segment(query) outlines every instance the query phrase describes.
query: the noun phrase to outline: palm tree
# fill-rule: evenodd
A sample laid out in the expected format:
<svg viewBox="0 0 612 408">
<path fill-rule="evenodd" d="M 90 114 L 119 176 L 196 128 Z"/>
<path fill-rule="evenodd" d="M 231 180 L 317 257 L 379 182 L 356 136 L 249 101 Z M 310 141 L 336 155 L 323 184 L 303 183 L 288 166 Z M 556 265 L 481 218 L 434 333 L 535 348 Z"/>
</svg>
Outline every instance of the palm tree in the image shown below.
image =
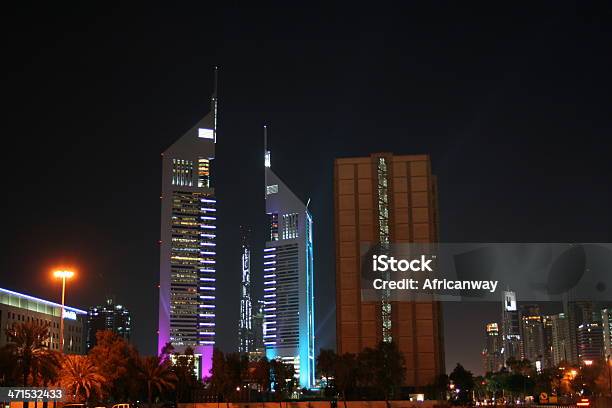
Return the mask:
<svg viewBox="0 0 612 408">
<path fill-rule="evenodd" d="M 73 398 L 75 402 L 88 401 L 92 395 L 101 396 L 103 387 L 107 380 L 99 371 L 98 367 L 94 364 L 88 356 L 74 355 L 66 355 L 63 360 L 62 365 L 62 369 L 60 373 L 60 383 Z"/>
<path fill-rule="evenodd" d="M 139 365 L 140 378 L 145 381 L 147 389 L 147 393 L 149 408 L 152 404 L 153 394 L 154 389 L 160 394 L 166 390 L 171 390 L 175 389 L 177 379 L 176 375 L 171 368 L 171 364 L 167 359 L 163 359 L 158 356 L 148 356 L 141 359 Z"/>
<path fill-rule="evenodd" d="M 50 350 L 47 345 L 50 339 L 49 330 L 49 325 L 41 325 L 34 322 L 26 322 L 22 323 L 16 323 L 10 328 L 5 331 L 9 341 L 7 345 L 8 350 L 14 357 L 17 362 L 24 387 L 28 386 L 30 376 L 32 375 L 32 382 L 36 382 L 37 369 L 45 369 L 45 374 L 53 378 L 53 371 L 59 369 L 56 354 Z"/>
</svg>

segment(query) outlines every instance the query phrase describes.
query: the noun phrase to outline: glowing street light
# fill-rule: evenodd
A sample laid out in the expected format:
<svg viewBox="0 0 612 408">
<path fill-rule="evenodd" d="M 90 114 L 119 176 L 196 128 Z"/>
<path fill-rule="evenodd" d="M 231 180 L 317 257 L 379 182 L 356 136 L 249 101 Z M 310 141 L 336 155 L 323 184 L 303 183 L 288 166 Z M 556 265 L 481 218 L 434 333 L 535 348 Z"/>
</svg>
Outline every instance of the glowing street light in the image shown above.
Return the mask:
<svg viewBox="0 0 612 408">
<path fill-rule="evenodd" d="M 69 270 L 57 270 L 52 273 L 55 278 L 62 278 L 62 293 L 61 306 L 60 329 L 60 336 L 59 340 L 60 346 L 60 352 L 63 353 L 64 351 L 64 326 L 65 298 L 66 280 L 71 278 L 74 276 L 74 272 Z"/>
</svg>

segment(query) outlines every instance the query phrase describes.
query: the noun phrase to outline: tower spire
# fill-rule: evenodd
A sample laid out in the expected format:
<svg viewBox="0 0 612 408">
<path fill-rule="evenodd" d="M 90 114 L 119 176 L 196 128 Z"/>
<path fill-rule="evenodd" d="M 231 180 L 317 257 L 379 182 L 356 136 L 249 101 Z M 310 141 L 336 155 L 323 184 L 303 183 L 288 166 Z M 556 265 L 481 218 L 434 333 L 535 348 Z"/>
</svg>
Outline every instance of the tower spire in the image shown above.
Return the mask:
<svg viewBox="0 0 612 408">
<path fill-rule="evenodd" d="M 214 140 L 216 144 L 217 131 L 218 113 L 218 66 L 214 66 L 214 76 L 213 93 L 211 97 L 211 109 L 213 113 L 213 128 Z"/>
<path fill-rule="evenodd" d="M 264 167 L 265 165 L 264 172 L 264 199 L 267 199 L 267 170 L 270 166 L 270 153 L 268 150 L 267 144 L 268 130 L 268 126 L 264 124 L 263 128 L 264 144 Z"/>
<path fill-rule="evenodd" d="M 265 163 L 265 167 L 271 167 L 271 156 L 270 151 L 268 148 L 268 126 L 264 124 L 264 145 Z"/>
</svg>

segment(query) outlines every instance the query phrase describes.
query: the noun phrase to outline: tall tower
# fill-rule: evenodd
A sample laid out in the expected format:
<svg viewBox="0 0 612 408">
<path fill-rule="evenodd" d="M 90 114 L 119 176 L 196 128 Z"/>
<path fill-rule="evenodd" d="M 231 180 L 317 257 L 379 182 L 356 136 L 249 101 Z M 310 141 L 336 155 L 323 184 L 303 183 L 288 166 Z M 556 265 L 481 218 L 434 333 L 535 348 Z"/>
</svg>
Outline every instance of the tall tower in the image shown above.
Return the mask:
<svg viewBox="0 0 612 408">
<path fill-rule="evenodd" d="M 569 323 L 567 316 L 563 313 L 559 313 L 551 316 L 552 334 L 552 361 L 554 366 L 558 366 L 562 363 L 570 363 L 571 365 L 572 357 Z"/>
<path fill-rule="evenodd" d="M 438 241 L 438 221 L 436 180 L 431 171 L 430 157 L 426 155 L 394 155 L 390 153 L 376 153 L 366 157 L 336 159 L 334 171 L 335 225 L 336 249 L 336 299 L 337 353 L 357 353 L 367 347 L 374 347 L 381 341 L 396 343 L 403 354 L 406 362 L 405 386 L 421 387 L 433 384 L 436 377 L 445 372 L 444 361 L 442 319 L 440 303 L 435 301 L 414 302 L 404 301 L 391 301 L 388 293 L 384 293 L 380 302 L 366 302 L 361 299 L 360 258 L 360 244 L 379 245 L 382 249 L 391 244 L 416 242 L 425 243 Z"/>
<path fill-rule="evenodd" d="M 486 324 L 485 341 L 485 347 L 483 350 L 483 361 L 485 373 L 499 371 L 503 366 L 502 347 L 501 336 L 500 336 L 498 323 L 493 322 Z"/>
<path fill-rule="evenodd" d="M 503 292 L 502 313 L 503 356 L 505 365 L 509 359 L 522 360 L 523 354 L 520 331 L 520 319 L 517 306 L 516 293 L 508 290 Z"/>
<path fill-rule="evenodd" d="M 603 335 L 604 357 L 608 362 L 612 356 L 612 309 L 608 308 L 601 309 Z"/>
<path fill-rule="evenodd" d="M 269 231 L 264 250 L 264 311 L 263 336 L 267 359 L 280 359 L 286 363 L 293 364 L 301 387 L 309 388 L 313 386 L 315 369 L 314 342 L 313 255 L 312 217 L 305 204 L 301 201 L 271 169 L 271 158 L 266 142 L 265 157 L 265 192 L 266 210 L 269 222 Z"/>
<path fill-rule="evenodd" d="M 252 312 L 251 289 L 251 250 L 250 241 L 251 231 L 249 227 L 240 226 L 241 244 L 241 275 L 242 277 L 241 284 L 240 318 L 239 323 L 239 353 L 249 353 L 254 351 L 254 343 L 252 325 Z"/>
<path fill-rule="evenodd" d="M 540 311 L 539 305 L 535 304 L 533 305 L 524 305 L 521 307 L 520 320 L 520 329 L 523 353 L 523 357 L 531 362 L 539 372 L 545 365 L 545 343 L 543 317 Z"/>
<path fill-rule="evenodd" d="M 168 342 L 180 353 L 188 347 L 194 349 L 202 379 L 208 377 L 212 366 L 212 352 L 215 342 L 216 237 L 216 201 L 214 188 L 211 184 L 211 164 L 215 156 L 215 146 L 217 135 L 217 114 L 218 110 L 217 87 L 217 68 L 215 68 L 215 79 L 210 112 L 199 121 L 163 153 L 162 178 L 159 305 L 158 347 L 160 352 Z"/>
</svg>

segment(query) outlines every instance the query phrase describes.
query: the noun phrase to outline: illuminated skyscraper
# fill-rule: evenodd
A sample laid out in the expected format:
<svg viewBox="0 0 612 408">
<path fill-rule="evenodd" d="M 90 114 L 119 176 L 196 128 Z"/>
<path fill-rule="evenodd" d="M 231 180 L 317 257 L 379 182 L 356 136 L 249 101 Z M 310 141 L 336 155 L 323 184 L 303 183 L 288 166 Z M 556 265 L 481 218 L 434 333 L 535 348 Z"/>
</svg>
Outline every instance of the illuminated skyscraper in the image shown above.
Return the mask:
<svg viewBox="0 0 612 408">
<path fill-rule="evenodd" d="M 211 111 L 182 136 L 163 153 L 162 177 L 159 310 L 158 346 L 160 351 L 168 341 L 180 353 L 188 347 L 194 348 L 202 378 L 209 376 L 212 360 L 212 352 L 215 342 L 216 237 L 216 201 L 214 188 L 211 184 L 211 163 L 215 156 L 215 146 L 217 134 L 217 113 L 218 105 L 216 85 L 217 71 L 215 67 L 215 88 L 211 100 Z"/>
<path fill-rule="evenodd" d="M 535 365 L 536 369 L 541 370 L 544 366 L 545 344 L 543 318 L 538 305 L 525 305 L 521 307 L 520 320 L 520 328 L 523 353 L 523 357 Z"/>
<path fill-rule="evenodd" d="M 578 338 L 578 330 L 580 326 L 588 327 L 594 320 L 594 305 L 592 301 L 572 300 L 570 295 L 570 298 L 564 300 L 563 305 L 565 314 L 568 320 L 570 345 L 571 359 L 567 361 L 573 364 L 579 364 L 580 360 Z"/>
<path fill-rule="evenodd" d="M 360 248 L 362 244 L 386 246 L 395 244 L 436 242 L 438 238 L 438 220 L 436 179 L 431 170 L 430 158 L 426 155 L 394 155 L 390 153 L 376 153 L 366 157 L 342 158 L 335 160 L 334 179 L 336 256 L 336 305 L 337 353 L 358 353 L 367 347 L 376 347 L 379 342 L 393 341 L 404 355 L 406 366 L 404 386 L 423 387 L 434 383 L 437 377 L 445 372 L 441 304 L 436 301 L 391 301 L 387 293 L 383 294 L 381 301 L 363 301 L 361 295 L 361 265 Z"/>
<path fill-rule="evenodd" d="M 520 332 L 520 324 L 519 313 L 517 308 L 516 293 L 508 290 L 503 292 L 502 319 L 503 351 L 504 364 L 506 364 L 509 359 L 522 360 L 523 354 Z"/>
<path fill-rule="evenodd" d="M 554 366 L 558 366 L 563 363 L 571 363 L 572 355 L 570 336 L 569 321 L 567 317 L 563 312 L 555 315 L 550 316 L 552 328 L 552 361 Z"/>
<path fill-rule="evenodd" d="M 241 277 L 242 275 L 241 286 L 240 317 L 239 324 L 239 352 L 244 353 L 249 353 L 254 351 L 254 343 L 252 325 L 252 312 L 251 289 L 251 253 L 250 238 L 251 232 L 250 227 L 240 226 L 241 242 Z"/>
<path fill-rule="evenodd" d="M 264 252 L 264 311 L 263 336 L 267 359 L 280 359 L 287 363 L 293 364 L 301 387 L 309 388 L 314 385 L 314 326 L 312 217 L 306 206 L 283 182 L 271 169 L 270 152 L 265 148 L 265 184 L 266 210 L 269 221 L 269 230 Z"/>
<path fill-rule="evenodd" d="M 123 305 L 115 304 L 113 297 L 107 297 L 106 304 L 89 308 L 87 319 L 87 349 L 89 350 L 96 345 L 96 335 L 98 331 L 109 330 L 113 332 L 128 341 L 130 340 L 131 332 L 131 319 L 130 312 Z"/>
<path fill-rule="evenodd" d="M 499 331 L 499 327 L 498 323 L 488 323 L 486 326 L 486 332 L 485 347 L 483 350 L 483 360 L 485 373 L 498 371 L 503 367 L 502 344 L 502 337 Z"/>
<path fill-rule="evenodd" d="M 605 308 L 601 310 L 602 320 L 603 340 L 604 354 L 604 358 L 608 359 L 612 358 L 612 308 Z"/>
<path fill-rule="evenodd" d="M 577 327 L 577 338 L 578 356 L 580 363 L 585 363 L 585 361 L 598 361 L 604 358 L 604 336 L 601 324 L 599 323 L 585 323 Z"/>
</svg>

